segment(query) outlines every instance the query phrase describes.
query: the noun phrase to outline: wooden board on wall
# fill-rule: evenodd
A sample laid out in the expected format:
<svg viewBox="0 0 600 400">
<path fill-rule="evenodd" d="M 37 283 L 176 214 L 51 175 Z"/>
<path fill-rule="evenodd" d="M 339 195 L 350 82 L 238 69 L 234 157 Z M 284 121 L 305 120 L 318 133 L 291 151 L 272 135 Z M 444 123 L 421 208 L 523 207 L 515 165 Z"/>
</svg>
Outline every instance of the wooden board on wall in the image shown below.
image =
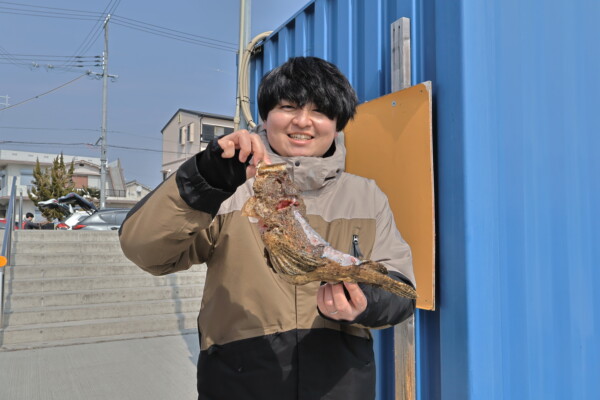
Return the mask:
<svg viewBox="0 0 600 400">
<path fill-rule="evenodd" d="M 373 179 L 388 197 L 398 229 L 411 247 L 418 294 L 417 307 L 428 310 L 435 310 L 435 220 L 432 133 L 432 119 L 431 86 L 430 82 L 426 82 L 376 99 L 360 105 L 356 117 L 345 129 L 347 151 L 346 170 L 351 173 Z"/>
</svg>

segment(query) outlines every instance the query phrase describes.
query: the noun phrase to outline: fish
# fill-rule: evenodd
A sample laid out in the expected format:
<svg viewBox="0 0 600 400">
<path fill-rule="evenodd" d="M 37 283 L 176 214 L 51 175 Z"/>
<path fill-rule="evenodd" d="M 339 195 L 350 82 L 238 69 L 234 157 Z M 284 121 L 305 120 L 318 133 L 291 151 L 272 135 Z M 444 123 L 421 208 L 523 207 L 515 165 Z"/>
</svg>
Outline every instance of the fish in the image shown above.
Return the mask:
<svg viewBox="0 0 600 400">
<path fill-rule="evenodd" d="M 284 163 L 270 164 L 260 162 L 257 167 L 253 188 L 253 194 L 245 203 L 241 211 L 243 215 L 249 217 L 251 221 L 257 223 L 266 250 L 268 262 L 275 272 L 285 281 L 294 285 L 303 285 L 314 281 L 335 283 L 340 282 L 365 283 L 376 286 L 402 297 L 413 299 L 417 298 L 416 290 L 410 285 L 396 280 L 390 277 L 384 265 L 376 261 L 360 259 L 335 249 L 310 226 L 306 216 L 306 207 L 299 190 L 292 180 Z"/>
</svg>

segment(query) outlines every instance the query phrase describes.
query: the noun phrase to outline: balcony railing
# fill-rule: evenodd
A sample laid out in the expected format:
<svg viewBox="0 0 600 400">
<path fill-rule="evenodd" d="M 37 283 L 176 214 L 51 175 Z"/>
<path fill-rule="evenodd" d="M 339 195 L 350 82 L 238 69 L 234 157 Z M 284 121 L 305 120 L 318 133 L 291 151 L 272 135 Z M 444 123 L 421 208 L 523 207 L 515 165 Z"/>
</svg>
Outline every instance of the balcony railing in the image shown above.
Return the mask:
<svg viewBox="0 0 600 400">
<path fill-rule="evenodd" d="M 106 192 L 106 196 L 109 197 L 126 197 L 126 190 L 119 190 L 111 189 L 107 189 Z"/>
</svg>

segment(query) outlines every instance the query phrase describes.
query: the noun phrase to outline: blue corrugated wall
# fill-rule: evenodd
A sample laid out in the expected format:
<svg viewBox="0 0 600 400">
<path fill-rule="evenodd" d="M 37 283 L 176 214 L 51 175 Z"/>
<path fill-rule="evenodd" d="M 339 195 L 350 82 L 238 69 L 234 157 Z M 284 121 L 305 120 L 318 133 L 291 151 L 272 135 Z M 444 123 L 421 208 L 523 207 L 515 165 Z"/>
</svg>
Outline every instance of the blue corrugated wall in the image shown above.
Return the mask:
<svg viewBox="0 0 600 400">
<path fill-rule="evenodd" d="M 264 73 L 294 55 L 317 55 L 336 63 L 353 83 L 362 102 L 390 93 L 390 23 L 401 17 L 411 17 L 413 82 L 433 81 L 438 238 L 437 312 L 417 312 L 417 390 L 419 399 L 600 399 L 594 384 L 600 374 L 600 297 L 595 287 L 600 285 L 599 251 L 600 157 L 595 154 L 600 148 L 599 74 L 600 70 L 600 6 L 595 1 L 525 1 L 315 0 L 285 23 L 266 41 L 263 54 L 253 60 L 253 91 Z M 392 336 L 388 330 L 376 335 L 379 374 L 378 399 L 393 399 L 393 365 L 388 357 Z"/>
</svg>

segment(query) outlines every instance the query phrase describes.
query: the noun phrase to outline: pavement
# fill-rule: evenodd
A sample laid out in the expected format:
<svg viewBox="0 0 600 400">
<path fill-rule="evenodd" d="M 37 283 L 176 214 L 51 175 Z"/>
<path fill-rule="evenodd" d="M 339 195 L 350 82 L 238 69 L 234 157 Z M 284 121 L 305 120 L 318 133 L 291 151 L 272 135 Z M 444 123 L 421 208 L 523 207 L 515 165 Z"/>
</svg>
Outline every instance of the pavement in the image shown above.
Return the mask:
<svg viewBox="0 0 600 400">
<path fill-rule="evenodd" d="M 0 400 L 172 400 L 197 400 L 196 383 L 196 363 L 199 355 L 198 334 L 193 334 L 114 341 L 107 342 L 0 352 Z"/>
</svg>

